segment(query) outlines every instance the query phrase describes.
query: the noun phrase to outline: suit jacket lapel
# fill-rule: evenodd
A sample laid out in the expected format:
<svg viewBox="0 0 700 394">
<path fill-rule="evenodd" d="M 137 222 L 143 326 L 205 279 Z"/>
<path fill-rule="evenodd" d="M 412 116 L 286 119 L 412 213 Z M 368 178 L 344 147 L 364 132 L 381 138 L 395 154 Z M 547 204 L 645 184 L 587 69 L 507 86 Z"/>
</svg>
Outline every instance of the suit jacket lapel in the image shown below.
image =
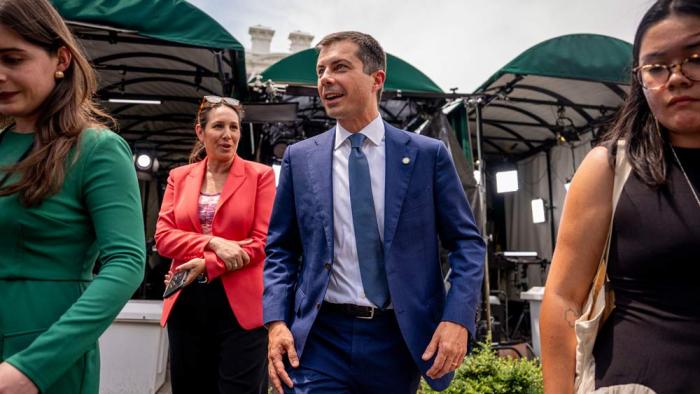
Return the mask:
<svg viewBox="0 0 700 394">
<path fill-rule="evenodd" d="M 245 163 L 240 157 L 236 157 L 233 161 L 226 182 L 224 186 L 216 209 L 215 216 L 221 206 L 229 200 L 241 186 L 244 182 L 245 178 Z"/>
<path fill-rule="evenodd" d="M 417 153 L 417 149 L 411 145 L 409 136 L 385 122 L 385 147 L 386 151 L 385 174 L 385 197 L 384 242 L 385 254 L 389 251 L 397 226 L 402 206 L 408 187 L 413 170 Z"/>
<path fill-rule="evenodd" d="M 332 159 L 335 136 L 335 127 L 320 135 L 316 136 L 313 140 L 317 148 L 309 150 L 307 164 L 307 169 L 314 196 L 320 208 L 328 249 L 331 253 L 333 249 L 333 197 L 332 174 Z"/>
<path fill-rule="evenodd" d="M 195 230 L 201 233 L 202 229 L 199 217 L 199 207 L 198 205 L 201 188 L 205 172 L 207 159 L 206 158 L 193 166 L 184 181 L 183 189 L 185 208 Z"/>
</svg>

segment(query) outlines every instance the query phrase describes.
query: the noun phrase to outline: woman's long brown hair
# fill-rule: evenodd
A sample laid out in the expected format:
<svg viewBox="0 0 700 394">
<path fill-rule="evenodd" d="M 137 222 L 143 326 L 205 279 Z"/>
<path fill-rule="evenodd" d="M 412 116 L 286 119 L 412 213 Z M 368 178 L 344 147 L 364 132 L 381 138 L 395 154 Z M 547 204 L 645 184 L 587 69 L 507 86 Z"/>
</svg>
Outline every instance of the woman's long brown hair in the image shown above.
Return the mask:
<svg viewBox="0 0 700 394">
<path fill-rule="evenodd" d="M 83 130 L 88 127 L 104 127 L 104 121 L 114 124 L 114 120 L 99 107 L 94 100 L 97 84 L 95 72 L 80 47 L 77 41 L 59 14 L 47 0 L 0 0 L 0 25 L 12 30 L 28 42 L 42 48 L 52 55 L 56 55 L 59 48 L 64 47 L 72 54 L 72 60 L 62 79 L 57 80 L 56 86 L 40 107 L 35 128 L 34 146 L 28 156 L 18 163 L 2 168 L 2 172 L 22 174 L 17 183 L 0 186 L 0 196 L 18 193 L 21 201 L 25 206 L 37 206 L 46 198 L 58 192 L 62 186 L 65 179 L 67 167 L 71 164 L 65 161 L 74 146 L 76 159 L 79 137 Z M 0 120 L 0 124 L 11 124 L 11 118 L 5 117 Z"/>
</svg>

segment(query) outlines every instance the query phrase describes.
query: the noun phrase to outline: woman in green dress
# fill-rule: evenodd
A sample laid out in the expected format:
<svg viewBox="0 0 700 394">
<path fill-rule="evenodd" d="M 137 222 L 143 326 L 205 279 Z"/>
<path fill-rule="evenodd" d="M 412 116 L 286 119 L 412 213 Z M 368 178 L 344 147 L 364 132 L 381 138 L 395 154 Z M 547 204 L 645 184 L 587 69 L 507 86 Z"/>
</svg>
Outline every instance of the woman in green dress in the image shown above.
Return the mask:
<svg viewBox="0 0 700 394">
<path fill-rule="evenodd" d="M 47 0 L 0 0 L 0 126 L 0 216 L 0 393 L 97 393 L 99 382 L 99 357 L 97 341 L 142 281 L 145 258 L 145 245 L 139 192 L 130 150 L 124 140 L 104 127 L 100 120 L 110 119 L 91 101 L 96 89 L 95 74 L 60 16 Z M 98 258 L 101 264 L 99 273 L 93 280 L 93 268 Z"/>
</svg>

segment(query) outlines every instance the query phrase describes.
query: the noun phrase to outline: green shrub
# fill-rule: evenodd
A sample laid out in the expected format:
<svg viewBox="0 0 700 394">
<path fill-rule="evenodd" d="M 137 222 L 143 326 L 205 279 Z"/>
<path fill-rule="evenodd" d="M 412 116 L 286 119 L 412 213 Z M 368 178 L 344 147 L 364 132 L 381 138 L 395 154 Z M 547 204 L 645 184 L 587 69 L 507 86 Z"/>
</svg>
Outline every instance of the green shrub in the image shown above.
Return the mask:
<svg viewBox="0 0 700 394">
<path fill-rule="evenodd" d="M 455 376 L 450 386 L 440 393 L 453 394 L 539 394 L 543 393 L 543 384 L 542 373 L 538 361 L 529 361 L 525 359 L 515 359 L 507 357 L 498 357 L 488 344 L 483 343 L 478 345 L 470 355 L 455 372 Z M 433 394 L 438 392 L 431 389 L 423 379 L 418 394 Z"/>
</svg>

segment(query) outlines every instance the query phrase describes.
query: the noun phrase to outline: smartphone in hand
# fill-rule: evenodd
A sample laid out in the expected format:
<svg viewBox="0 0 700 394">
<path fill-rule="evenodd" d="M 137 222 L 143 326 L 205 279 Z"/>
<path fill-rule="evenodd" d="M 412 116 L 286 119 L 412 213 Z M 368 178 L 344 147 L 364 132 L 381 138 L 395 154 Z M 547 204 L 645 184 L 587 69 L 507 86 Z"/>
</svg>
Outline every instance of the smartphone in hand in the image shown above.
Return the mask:
<svg viewBox="0 0 700 394">
<path fill-rule="evenodd" d="M 163 298 L 167 298 L 169 297 L 185 286 L 185 282 L 189 272 L 188 269 L 184 271 L 178 271 L 174 273 L 170 281 L 163 294 Z"/>
</svg>

